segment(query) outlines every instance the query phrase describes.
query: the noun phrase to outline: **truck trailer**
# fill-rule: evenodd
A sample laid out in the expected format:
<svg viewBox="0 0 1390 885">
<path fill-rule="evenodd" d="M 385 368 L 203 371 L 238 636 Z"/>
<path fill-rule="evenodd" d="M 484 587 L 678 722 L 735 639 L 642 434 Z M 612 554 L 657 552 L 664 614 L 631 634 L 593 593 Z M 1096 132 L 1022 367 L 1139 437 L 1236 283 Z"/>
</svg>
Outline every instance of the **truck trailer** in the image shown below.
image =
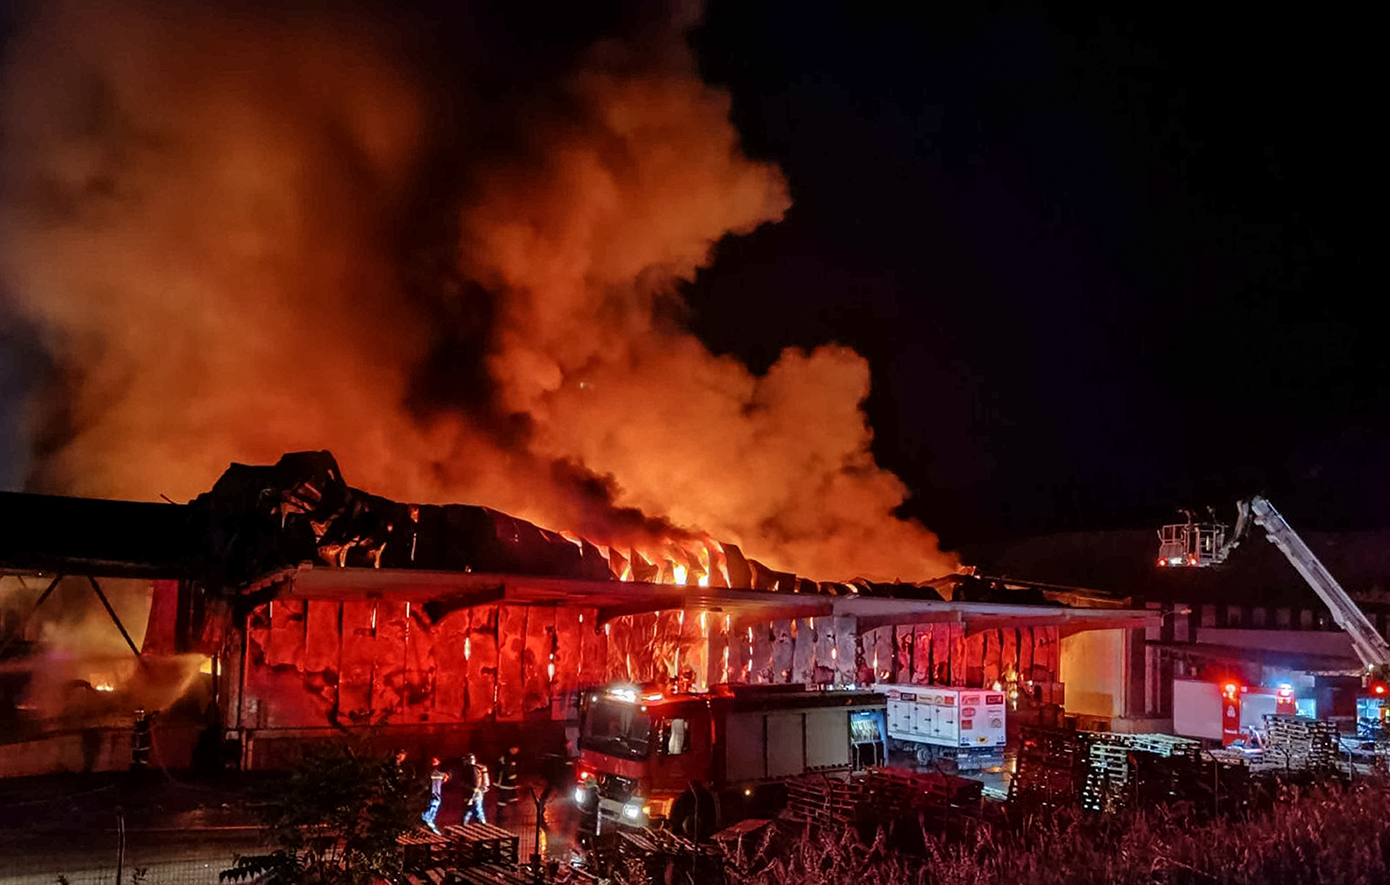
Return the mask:
<svg viewBox="0 0 1390 885">
<path fill-rule="evenodd" d="M 582 811 L 594 815 L 598 831 L 617 825 L 646 826 L 665 824 L 680 832 L 702 837 L 756 813 L 766 813 L 779 801 L 779 785 L 791 778 L 814 773 L 843 777 L 886 760 L 885 698 L 867 690 L 808 690 L 801 686 L 714 686 L 708 692 L 675 694 L 660 689 L 629 685 L 615 685 L 589 691 L 583 696 L 575 801 Z"/>
<path fill-rule="evenodd" d="M 874 688 L 885 696 L 887 709 L 887 734 L 892 748 L 913 751 L 921 766 L 944 762 L 963 770 L 978 770 L 1002 764 L 1006 738 L 1006 697 L 1004 692 L 975 688 L 911 685 L 878 684 Z"/>
</svg>

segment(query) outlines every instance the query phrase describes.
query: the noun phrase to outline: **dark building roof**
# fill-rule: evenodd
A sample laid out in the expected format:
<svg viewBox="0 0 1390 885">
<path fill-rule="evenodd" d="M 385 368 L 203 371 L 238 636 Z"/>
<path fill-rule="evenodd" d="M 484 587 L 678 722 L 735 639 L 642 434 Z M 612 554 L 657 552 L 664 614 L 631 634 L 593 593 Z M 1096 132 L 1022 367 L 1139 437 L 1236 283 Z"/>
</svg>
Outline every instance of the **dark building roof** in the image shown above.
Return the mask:
<svg viewBox="0 0 1390 885">
<path fill-rule="evenodd" d="M 693 536 L 670 540 L 657 552 L 596 545 L 478 505 L 407 505 L 348 486 L 330 452 L 288 453 L 272 466 L 232 464 L 209 491 L 183 506 L 6 493 L 0 502 L 0 570 L 162 578 L 195 578 L 211 590 L 240 587 L 281 570 L 306 564 L 364 570 L 419 570 L 672 585 L 680 568 L 690 584 L 839 596 L 847 594 L 941 601 L 943 592 L 958 600 L 1020 604 L 1048 604 L 1042 593 L 958 576 L 933 584 L 885 584 L 856 579 L 847 583 L 814 582 L 745 557 L 736 545 Z"/>
<path fill-rule="evenodd" d="M 1003 577 L 1026 576 L 1029 580 L 1075 586 L 1143 600 L 1190 603 L 1257 604 L 1318 608 L 1322 603 L 1280 551 L 1266 541 L 1260 528 L 1255 528 L 1222 565 L 1200 568 L 1157 567 L 1158 540 L 1156 531 L 1137 530 L 1066 533 L 1039 537 L 964 551 L 964 558 L 986 573 Z M 1390 603 L 1390 530 L 1365 532 L 1303 535 L 1304 540 L 1348 593 L 1362 601 Z"/>
<path fill-rule="evenodd" d="M 171 504 L 105 500 L 0 492 L 0 567 L 3 571 L 98 575 L 120 577 L 176 578 L 190 574 L 200 529 L 188 507 Z"/>
</svg>

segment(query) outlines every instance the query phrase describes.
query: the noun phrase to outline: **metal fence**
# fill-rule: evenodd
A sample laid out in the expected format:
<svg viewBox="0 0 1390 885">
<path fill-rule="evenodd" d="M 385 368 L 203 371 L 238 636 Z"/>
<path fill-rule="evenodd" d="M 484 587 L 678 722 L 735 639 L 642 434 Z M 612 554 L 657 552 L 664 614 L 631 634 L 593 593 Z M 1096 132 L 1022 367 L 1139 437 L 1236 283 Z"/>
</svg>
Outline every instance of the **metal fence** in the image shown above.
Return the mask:
<svg viewBox="0 0 1390 885">
<path fill-rule="evenodd" d="M 196 885 L 217 885 L 219 872 L 230 867 L 236 855 L 258 853 L 264 849 L 259 832 L 253 830 L 151 831 L 125 833 L 124 845 L 118 831 L 98 830 L 78 833 L 9 834 L 0 847 L 0 885 Z"/>
</svg>

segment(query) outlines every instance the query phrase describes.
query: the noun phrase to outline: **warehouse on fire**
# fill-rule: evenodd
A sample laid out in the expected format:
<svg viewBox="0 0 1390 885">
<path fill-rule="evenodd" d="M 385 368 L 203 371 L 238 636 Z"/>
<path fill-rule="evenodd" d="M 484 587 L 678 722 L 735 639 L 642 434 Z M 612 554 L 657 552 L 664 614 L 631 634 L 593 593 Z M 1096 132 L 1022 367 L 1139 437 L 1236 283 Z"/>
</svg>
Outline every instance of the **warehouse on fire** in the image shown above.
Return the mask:
<svg viewBox="0 0 1390 885">
<path fill-rule="evenodd" d="M 691 537 L 619 550 L 547 530 L 484 507 L 398 504 L 348 487 L 328 453 L 299 453 L 268 467 L 233 466 L 209 492 L 187 505 L 131 505 L 125 533 L 138 512 L 159 520 L 160 542 L 92 552 L 89 531 L 73 532 L 81 506 L 115 504 L 50 498 L 32 507 L 22 537 L 1 550 L 7 571 L 76 576 L 141 575 L 154 580 L 142 658 L 206 654 L 212 706 L 233 761 L 247 768 L 276 767 L 295 757 L 305 742 L 366 730 L 381 740 L 450 754 L 470 745 L 560 741 L 579 688 L 619 680 L 700 691 L 719 683 L 786 684 L 831 687 L 885 682 L 986 687 L 999 683 L 1027 707 L 1061 703 L 1064 678 L 1070 692 L 1125 691 L 1124 650 L 1153 614 L 1125 608 L 1120 600 L 955 574 L 926 584 L 816 583 L 745 557 L 736 545 Z M 1098 638 L 1112 652 L 1099 664 L 1068 664 L 1068 646 L 1093 648 Z M 37 496 L 10 496 L 5 506 L 16 509 Z"/>
</svg>

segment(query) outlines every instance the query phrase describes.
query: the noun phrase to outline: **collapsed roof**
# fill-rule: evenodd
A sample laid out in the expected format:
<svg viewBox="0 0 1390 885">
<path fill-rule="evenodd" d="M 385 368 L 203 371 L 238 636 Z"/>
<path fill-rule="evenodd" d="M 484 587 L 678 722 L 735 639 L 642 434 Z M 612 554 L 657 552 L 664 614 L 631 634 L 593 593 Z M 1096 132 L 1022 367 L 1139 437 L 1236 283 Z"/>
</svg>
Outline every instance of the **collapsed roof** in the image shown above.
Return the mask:
<svg viewBox="0 0 1390 885">
<path fill-rule="evenodd" d="M 672 542 L 658 553 L 598 546 L 482 506 L 402 504 L 349 486 L 329 451 L 289 453 L 272 466 L 232 465 L 209 491 L 185 505 L 113 501 L 7 493 L 0 495 L 0 521 L 9 528 L 0 535 L 0 571 L 197 579 L 212 589 L 240 587 L 279 570 L 307 564 L 345 568 L 430 570 L 443 572 L 504 574 L 590 581 L 626 581 L 845 595 L 850 594 L 928 600 L 962 598 L 977 601 L 1047 604 L 1043 596 L 961 576 L 926 583 L 814 582 L 745 557 L 737 545 L 707 540 Z"/>
</svg>

